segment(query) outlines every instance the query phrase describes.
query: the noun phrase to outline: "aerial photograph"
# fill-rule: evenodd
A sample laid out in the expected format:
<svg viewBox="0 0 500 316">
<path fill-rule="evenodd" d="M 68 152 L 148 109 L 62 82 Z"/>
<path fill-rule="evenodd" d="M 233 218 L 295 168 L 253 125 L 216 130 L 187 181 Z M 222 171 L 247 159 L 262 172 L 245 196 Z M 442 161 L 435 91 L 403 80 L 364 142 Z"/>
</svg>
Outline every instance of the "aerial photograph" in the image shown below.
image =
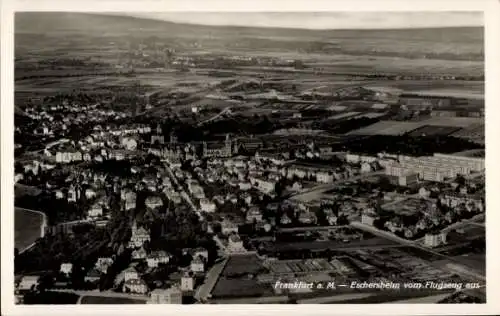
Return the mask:
<svg viewBox="0 0 500 316">
<path fill-rule="evenodd" d="M 484 31 L 483 12 L 343 12 L 85 12 L 16 12 L 14 34 L 15 53 L 14 70 L 14 206 L 14 287 L 16 304 L 381 304 L 390 303 L 461 304 L 486 303 Z"/>
</svg>

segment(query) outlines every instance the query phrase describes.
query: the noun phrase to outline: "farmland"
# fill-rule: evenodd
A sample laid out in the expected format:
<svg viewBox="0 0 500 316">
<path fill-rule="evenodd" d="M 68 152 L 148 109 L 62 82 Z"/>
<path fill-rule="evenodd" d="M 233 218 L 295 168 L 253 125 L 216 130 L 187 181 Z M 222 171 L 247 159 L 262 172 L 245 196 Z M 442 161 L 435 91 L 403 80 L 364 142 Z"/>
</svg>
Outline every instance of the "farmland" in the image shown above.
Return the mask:
<svg viewBox="0 0 500 316">
<path fill-rule="evenodd" d="M 456 127 L 450 126 L 440 126 L 436 125 L 434 126 L 428 125 L 424 125 L 408 133 L 409 136 L 421 136 L 432 135 L 430 136 L 437 135 L 449 135 L 460 130 L 461 129 Z"/>
<path fill-rule="evenodd" d="M 433 117 L 419 121 L 381 121 L 363 128 L 348 133 L 348 135 L 392 135 L 396 136 L 408 133 L 412 136 L 420 136 L 424 134 L 429 135 L 448 135 L 454 133 L 459 133 L 460 128 L 466 128 L 480 124 L 484 120 L 481 118 L 457 117 L 448 117 L 444 118 L 440 117 Z"/>
</svg>

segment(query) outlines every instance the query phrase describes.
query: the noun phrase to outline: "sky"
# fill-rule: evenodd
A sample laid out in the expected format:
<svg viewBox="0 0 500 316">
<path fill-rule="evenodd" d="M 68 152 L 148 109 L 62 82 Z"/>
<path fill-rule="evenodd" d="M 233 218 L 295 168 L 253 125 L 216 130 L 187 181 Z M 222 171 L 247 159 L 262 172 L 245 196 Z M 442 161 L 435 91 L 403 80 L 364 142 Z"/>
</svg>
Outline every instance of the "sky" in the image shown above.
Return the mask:
<svg viewBox="0 0 500 316">
<path fill-rule="evenodd" d="M 220 25 L 289 28 L 320 29 L 380 29 L 403 28 L 448 27 L 465 26 L 483 26 L 483 12 L 322 12 L 318 13 L 308 12 L 277 12 L 273 13 L 267 12 L 180 12 L 150 13 L 142 12 L 140 13 L 130 13 L 126 15 L 162 20 L 179 23 L 210 25 Z"/>
</svg>

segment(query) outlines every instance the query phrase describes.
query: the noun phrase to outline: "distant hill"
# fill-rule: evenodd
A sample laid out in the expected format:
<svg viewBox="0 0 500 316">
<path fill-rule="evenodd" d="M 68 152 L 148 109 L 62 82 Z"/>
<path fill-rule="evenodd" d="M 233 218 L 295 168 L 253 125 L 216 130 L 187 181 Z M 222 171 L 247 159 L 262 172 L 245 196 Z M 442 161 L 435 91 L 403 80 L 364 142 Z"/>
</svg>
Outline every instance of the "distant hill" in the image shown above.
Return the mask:
<svg viewBox="0 0 500 316">
<path fill-rule="evenodd" d="M 240 36 L 289 37 L 298 38 L 302 37 L 313 38 L 350 38 L 360 35 L 380 39 L 384 38 L 401 39 L 426 40 L 430 42 L 435 42 L 439 41 L 468 43 L 472 42 L 480 44 L 483 40 L 483 27 L 468 27 L 405 29 L 373 30 L 318 30 L 229 26 L 212 26 L 189 24 L 182 24 L 158 20 L 126 16 L 98 14 L 55 12 L 22 12 L 15 15 L 15 33 L 23 33 L 58 32 L 63 29 L 67 31 L 96 32 L 103 34 L 134 34 L 138 32 L 151 32 L 160 35 L 181 35 L 190 34 L 218 36 L 235 35 Z"/>
<path fill-rule="evenodd" d="M 15 15 L 15 26 L 16 42 L 24 40 L 29 43 L 37 37 L 53 37 L 71 35 L 72 41 L 80 37 L 93 38 L 119 37 L 123 39 L 150 39 L 164 41 L 180 39 L 185 40 L 201 41 L 204 48 L 251 50 L 263 50 L 314 53 L 400 57 L 433 59 L 482 61 L 484 57 L 484 31 L 482 27 L 441 28 L 377 30 L 317 30 L 221 26 L 211 26 L 175 23 L 157 20 L 125 16 L 56 12 L 23 12 Z"/>
</svg>

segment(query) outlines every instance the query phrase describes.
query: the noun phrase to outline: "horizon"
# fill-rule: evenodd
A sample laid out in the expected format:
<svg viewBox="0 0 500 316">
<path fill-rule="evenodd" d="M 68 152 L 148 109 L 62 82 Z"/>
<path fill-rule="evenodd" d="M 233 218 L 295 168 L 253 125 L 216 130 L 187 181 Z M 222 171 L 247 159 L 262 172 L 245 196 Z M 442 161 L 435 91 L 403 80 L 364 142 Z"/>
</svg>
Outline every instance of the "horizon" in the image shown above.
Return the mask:
<svg viewBox="0 0 500 316">
<path fill-rule="evenodd" d="M 408 29 L 462 27 L 484 27 L 483 12 L 451 12 L 446 12 L 287 12 L 166 12 L 160 13 L 156 12 L 122 13 L 109 13 L 116 15 L 194 25 L 237 27 L 276 28 L 289 29 L 323 30 L 374 29 Z"/>
</svg>

